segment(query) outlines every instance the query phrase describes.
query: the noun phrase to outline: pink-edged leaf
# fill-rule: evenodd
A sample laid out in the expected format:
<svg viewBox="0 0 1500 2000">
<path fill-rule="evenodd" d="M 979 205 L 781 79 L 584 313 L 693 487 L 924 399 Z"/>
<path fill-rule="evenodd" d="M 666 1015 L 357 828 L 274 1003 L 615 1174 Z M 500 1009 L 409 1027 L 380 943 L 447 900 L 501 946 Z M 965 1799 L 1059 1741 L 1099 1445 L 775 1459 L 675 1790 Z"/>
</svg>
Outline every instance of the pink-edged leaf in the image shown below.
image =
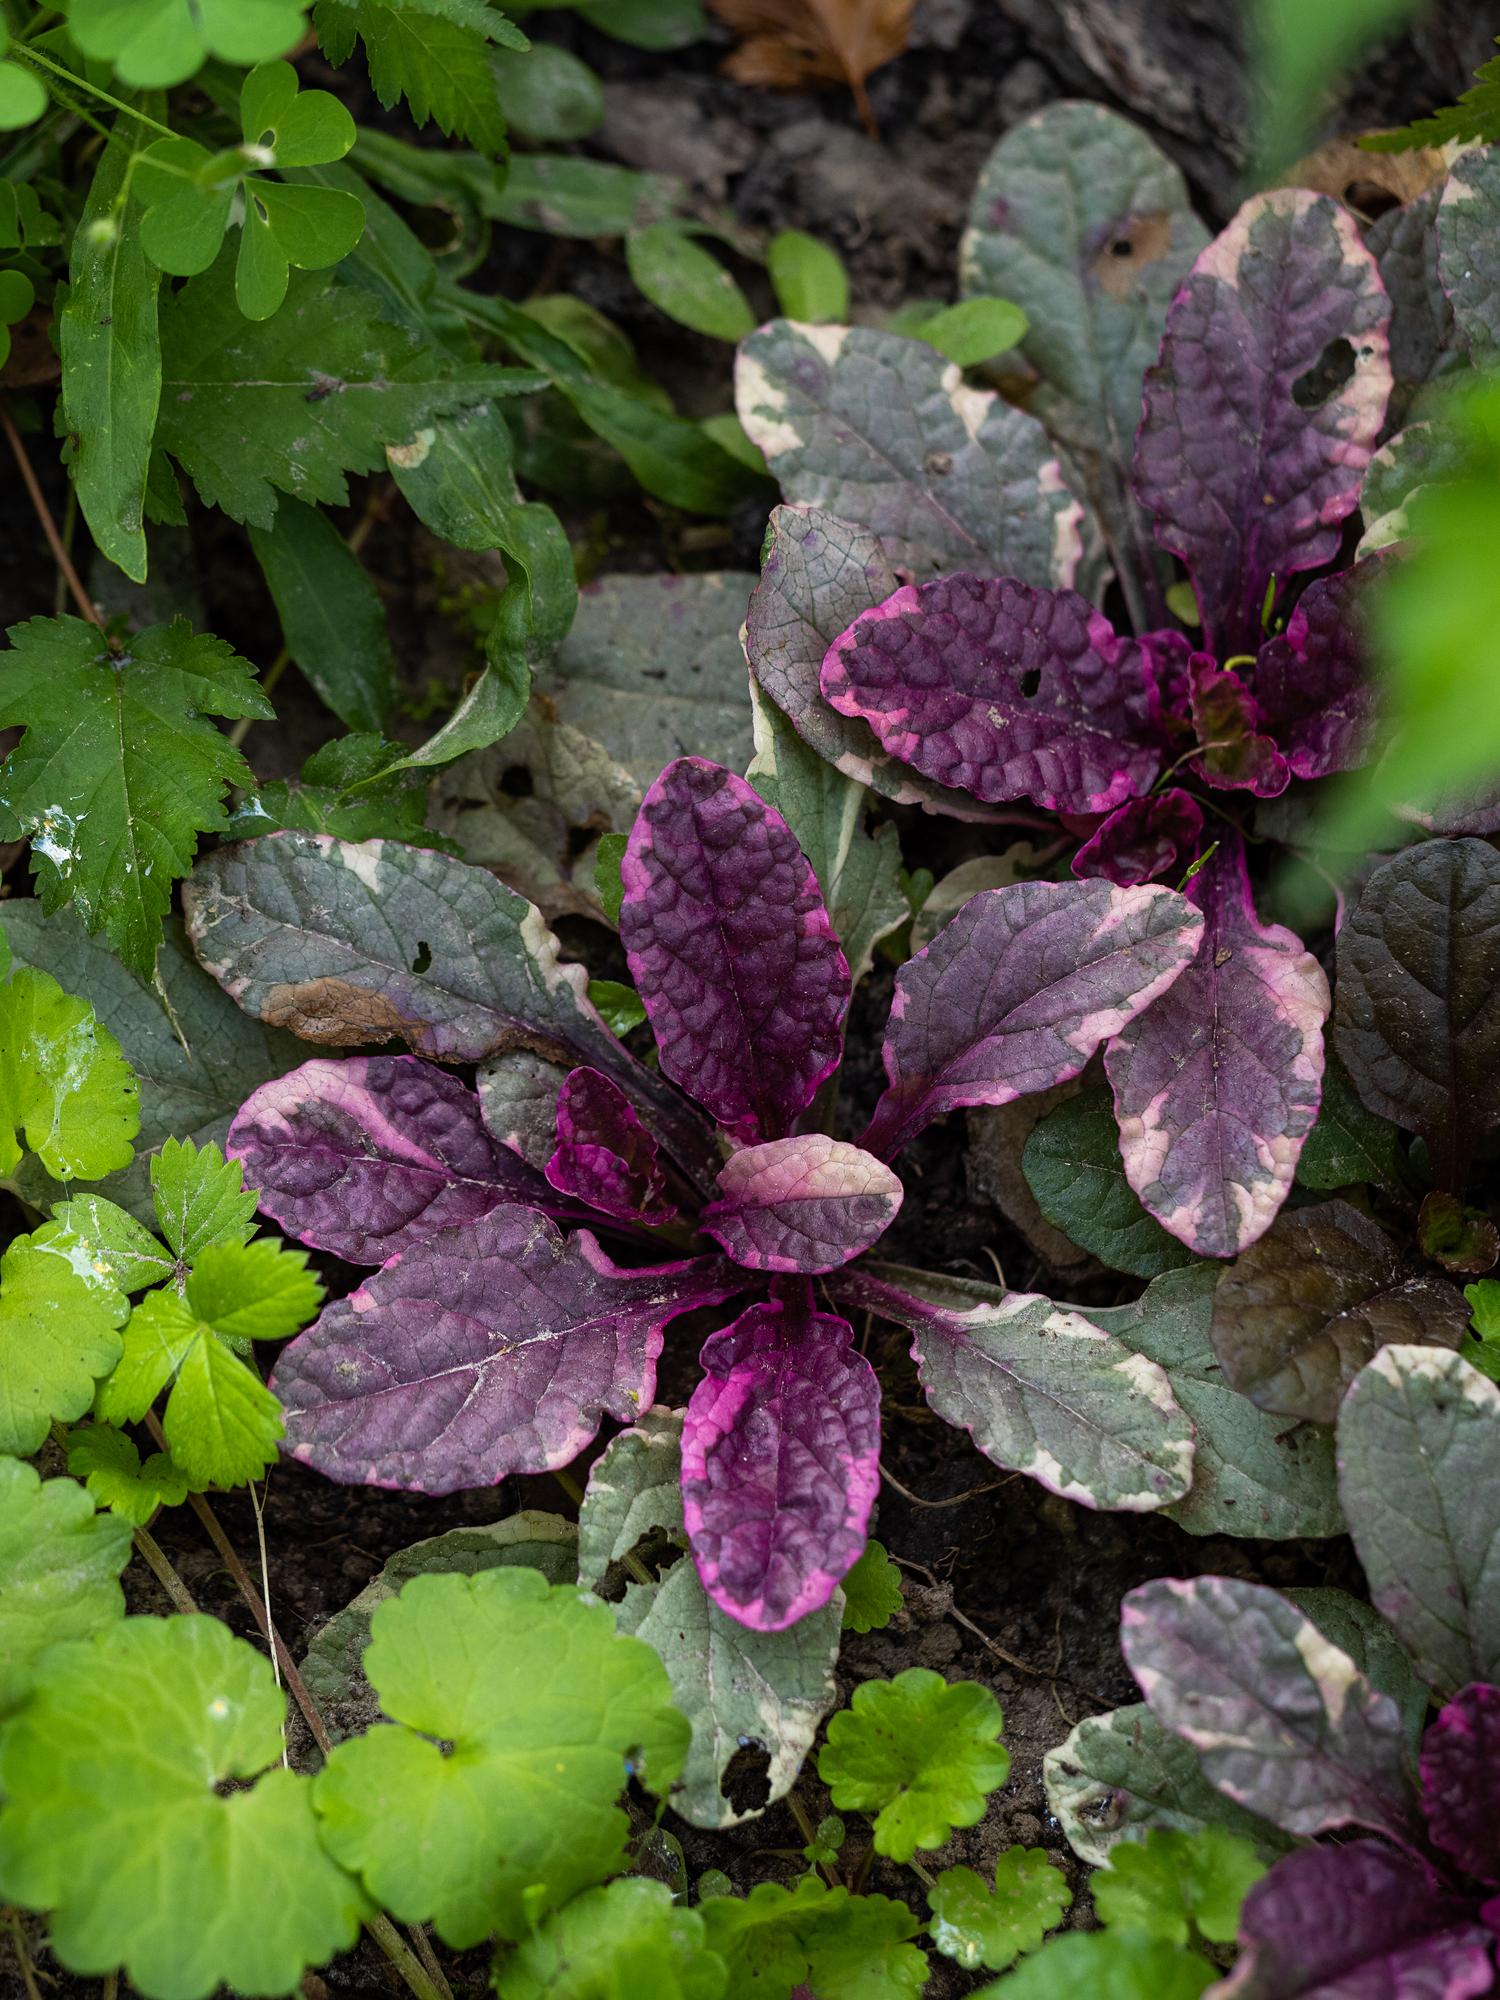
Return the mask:
<svg viewBox="0 0 1500 2000">
<path fill-rule="evenodd" d="M 1149 787 L 1160 765 L 1155 678 L 1140 644 L 1116 634 L 1108 621 L 1075 591 L 1035 589 L 1010 577 L 988 580 L 961 573 L 902 588 L 858 618 L 832 642 L 822 666 L 822 691 L 838 713 L 867 722 L 884 749 L 928 778 L 990 804 L 1024 798 L 1055 811 L 1107 811 Z"/>
<path fill-rule="evenodd" d="M 742 1267 L 785 1273 L 826 1273 L 845 1264 L 877 1242 L 900 1208 L 903 1192 L 900 1181 L 887 1166 L 857 1146 L 816 1133 L 745 1148 L 732 1155 L 719 1174 L 720 1198 L 704 1209 L 700 1223 Z"/>
<path fill-rule="evenodd" d="M 1493 1938 L 1468 1905 L 1444 1890 L 1434 1872 L 1418 1859 L 1375 1841 L 1360 1840 L 1341 1846 L 1309 1847 L 1286 1856 L 1250 1891 L 1242 1908 L 1239 1930 L 1241 1953 L 1230 1975 L 1212 1991 L 1221 2000 L 1468 2000 L 1491 1991 Z"/>
<path fill-rule="evenodd" d="M 685 1520 L 699 1574 L 711 1598 L 728 1615 L 757 1630 L 779 1630 L 824 1605 L 864 1548 L 869 1516 L 878 1489 L 879 1385 L 871 1365 L 852 1348 L 852 1329 L 843 1319 L 814 1311 L 810 1284 L 793 1282 L 775 1298 L 750 1306 L 730 1327 L 707 1340 L 701 1357 L 705 1373 L 689 1404 L 682 1440 L 682 1485 Z"/>
<path fill-rule="evenodd" d="M 1387 334 L 1389 306 L 1375 263 L 1347 210 L 1330 197 L 1283 188 L 1253 197 L 1198 259 L 1169 313 L 1159 359 L 1145 377 L 1144 414 L 1136 445 L 1134 480 L 1160 545 L 1186 562 L 1197 593 L 1206 646 L 1222 658 L 1253 650 L 1262 636 L 1262 607 L 1273 579 L 1278 592 L 1292 574 L 1329 563 L 1338 552 L 1341 524 L 1357 505 L 1361 479 L 1378 439 L 1391 387 Z"/>
<path fill-rule="evenodd" d="M 564 1466 L 593 1437 L 604 1414 L 628 1423 L 650 1404 L 666 1323 L 681 1312 L 729 1297 L 742 1281 L 717 1258 L 628 1270 L 615 1267 L 586 1229 L 565 1238 L 539 1210 L 513 1204 L 463 1226 L 446 1229 L 388 1263 L 287 1347 L 271 1384 L 284 1407 L 287 1451 L 335 1480 L 438 1494 L 492 1484 L 510 1474 Z"/>
<path fill-rule="evenodd" d="M 1219 665 L 1210 653 L 1194 653 L 1189 666 L 1189 700 L 1191 716 L 1201 749 L 1195 763 L 1205 782 L 1214 789 L 1247 789 L 1259 797 L 1275 797 L 1285 790 L 1292 774 L 1271 737 L 1260 732 L 1261 717 L 1256 700 L 1237 671 Z"/>
<path fill-rule="evenodd" d="M 1365 667 L 1358 601 L 1378 563 L 1369 558 L 1348 571 L 1312 582 L 1301 597 L 1284 631 L 1262 645 L 1249 678 L 1263 727 L 1272 735 L 1294 777 L 1311 779 L 1359 766 L 1370 750 L 1375 718 L 1375 691 Z"/>
<path fill-rule="evenodd" d="M 1222 1576 L 1156 1580 L 1132 1590 L 1121 1603 L 1121 1646 L 1128 1664 L 1157 1720 L 1196 1751 L 1202 1773 L 1215 1788 L 1247 1810 L 1300 1837 L 1352 1824 L 1410 1839 L 1416 1825 L 1404 1719 L 1396 1700 L 1376 1688 L 1291 1600 L 1264 1586 Z"/>
<path fill-rule="evenodd" d="M 1173 1235 L 1204 1256 L 1231 1257 L 1263 1235 L 1288 1195 L 1304 1141 L 1318 1114 L 1323 1066 L 1323 1024 L 1332 1002 L 1323 969 L 1289 929 L 1259 923 L 1252 902 L 1242 842 L 1227 830 L 1216 852 L 1188 886 L 1187 895 L 1205 918 L 1202 948 L 1183 976 L 1154 1006 L 1125 1026 L 1105 1052 L 1106 1073 L 1113 1088 L 1126 1176 L 1144 1205 Z"/>
<path fill-rule="evenodd" d="M 1423 1737 L 1420 1766 L 1424 1815 L 1434 1844 L 1453 1857 L 1465 1873 L 1491 1885 L 1500 1884 L 1500 1687 L 1474 1682 L 1446 1704 Z"/>
<path fill-rule="evenodd" d="M 871 1311 L 913 1333 L 912 1353 L 928 1403 L 944 1421 L 968 1433 L 984 1456 L 1007 1470 L 1020 1471 L 1062 1497 L 1099 1509 L 1144 1512 L 1184 1499 L 1193 1480 L 1193 1426 L 1177 1403 L 1165 1371 L 1078 1313 L 1036 1294 L 1006 1293 L 981 1283 L 873 1263 L 859 1265 L 829 1284 L 834 1301 L 847 1309 Z"/>
<path fill-rule="evenodd" d="M 357 1264 L 380 1264 L 448 1225 L 472 1222 L 506 1202 L 546 1200 L 543 1180 L 485 1130 L 476 1093 L 457 1078 L 413 1056 L 313 1060 L 255 1090 L 236 1114 L 226 1140 L 227 1155 L 242 1162 L 246 1186 L 256 1189 L 261 1210 L 302 1241 Z"/>
<path fill-rule="evenodd" d="M 622 860 L 621 938 L 660 1053 L 661 1067 L 737 1138 L 746 1142 L 781 1136 L 839 1061 L 843 1020 L 851 988 L 850 974 L 811 869 L 786 822 L 742 778 L 699 758 L 680 758 L 666 768 L 643 801 Z"/>
<path fill-rule="evenodd" d="M 546 1164 L 546 1180 L 555 1189 L 615 1219 L 655 1225 L 671 1220 L 678 1211 L 666 1194 L 666 1180 L 657 1147 L 625 1095 L 611 1079 L 588 1067 L 570 1072 L 558 1094 L 556 1106 L 557 1147 Z"/>
<path fill-rule="evenodd" d="M 1161 793 L 1129 801 L 1107 817 L 1073 857 L 1072 872 L 1081 879 L 1104 879 L 1122 887 L 1138 887 L 1160 876 L 1180 876 L 1200 850 L 1203 821 L 1202 808 L 1190 794 L 1173 786 Z"/>
<path fill-rule="evenodd" d="M 1097 1048 L 1171 987 L 1198 948 L 1203 920 L 1186 899 L 1163 887 L 1120 888 L 1104 881 L 1018 883 L 978 894 L 899 972 L 882 1054 L 889 1082 L 861 1144 L 887 1159 L 931 1118 L 964 1105 L 1003 1104 L 1079 1074 Z"/>
</svg>

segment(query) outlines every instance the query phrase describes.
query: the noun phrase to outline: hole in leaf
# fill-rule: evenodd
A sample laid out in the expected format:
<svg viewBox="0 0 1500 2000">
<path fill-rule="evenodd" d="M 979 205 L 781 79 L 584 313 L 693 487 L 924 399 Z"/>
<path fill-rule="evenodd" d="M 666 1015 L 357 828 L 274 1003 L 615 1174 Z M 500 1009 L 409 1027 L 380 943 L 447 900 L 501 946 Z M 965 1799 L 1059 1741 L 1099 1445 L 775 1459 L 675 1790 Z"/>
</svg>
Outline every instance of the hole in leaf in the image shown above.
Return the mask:
<svg viewBox="0 0 1500 2000">
<path fill-rule="evenodd" d="M 507 768 L 500 777 L 498 789 L 504 796 L 519 799 L 531 797 L 534 793 L 534 780 L 530 771 L 521 765 L 514 765 Z"/>
<path fill-rule="evenodd" d="M 740 1813 L 759 1811 L 769 1803 L 771 1789 L 768 1775 L 770 1760 L 766 1747 L 756 1738 L 740 1738 L 738 1748 L 730 1759 L 720 1780 L 720 1793 Z"/>
<path fill-rule="evenodd" d="M 424 940 L 419 940 L 416 953 L 409 968 L 412 975 L 421 975 L 427 972 L 432 962 L 432 951 L 429 943 Z"/>
<path fill-rule="evenodd" d="M 636 1541 L 626 1557 L 611 1563 L 593 1594 L 608 1602 L 619 1602 L 624 1598 L 628 1585 L 642 1581 L 635 1568 L 643 1569 L 651 1582 L 659 1581 L 686 1556 L 685 1545 L 660 1526 L 649 1530 Z"/>
<path fill-rule="evenodd" d="M 269 225 L 269 213 L 265 205 L 258 195 L 252 195 L 252 202 L 258 220 L 264 225 Z"/>
<path fill-rule="evenodd" d="M 1326 346 L 1314 366 L 1297 379 L 1292 388 L 1293 400 L 1300 409 L 1312 411 L 1324 407 L 1348 384 L 1355 370 L 1355 352 L 1347 338 L 1340 337 Z"/>
<path fill-rule="evenodd" d="M 1167 211 L 1150 211 L 1129 216 L 1112 228 L 1090 263 L 1090 276 L 1110 297 L 1123 298 L 1129 295 L 1140 270 L 1158 261 L 1170 251 L 1173 237 L 1173 218 Z"/>
<path fill-rule="evenodd" d="M 597 830 L 584 827 L 572 827 L 568 829 L 567 844 L 569 859 L 575 861 L 585 853 L 597 837 Z"/>
<path fill-rule="evenodd" d="M 1033 699 L 1039 691 L 1041 675 L 1040 668 L 1030 667 L 1022 673 L 1019 684 L 1019 692 L 1024 699 Z"/>
</svg>

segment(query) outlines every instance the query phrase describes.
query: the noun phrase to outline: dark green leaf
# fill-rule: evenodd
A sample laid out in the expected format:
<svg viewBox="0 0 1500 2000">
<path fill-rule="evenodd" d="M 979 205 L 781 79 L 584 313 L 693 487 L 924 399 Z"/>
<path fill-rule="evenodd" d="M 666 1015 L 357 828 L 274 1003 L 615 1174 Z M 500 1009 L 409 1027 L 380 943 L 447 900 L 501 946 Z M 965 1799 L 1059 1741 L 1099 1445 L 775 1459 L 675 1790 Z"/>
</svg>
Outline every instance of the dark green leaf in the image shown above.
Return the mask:
<svg viewBox="0 0 1500 2000">
<path fill-rule="evenodd" d="M 510 126 L 530 139 L 546 144 L 583 139 L 598 129 L 604 118 L 604 99 L 599 79 L 587 64 L 567 50 L 550 43 L 537 43 L 526 53 L 496 49 L 490 58 L 502 111 Z"/>
<path fill-rule="evenodd" d="M 806 323 L 845 321 L 848 313 L 849 291 L 847 272 L 837 252 L 802 230 L 783 229 L 773 236 L 767 250 L 768 270 L 779 307 L 788 318 Z"/>
<path fill-rule="evenodd" d="M 1297 1179 L 1302 1185 L 1329 1194 L 1352 1184 L 1367 1183 L 1396 1196 L 1404 1189 L 1403 1159 L 1400 1135 L 1393 1125 L 1365 1109 L 1338 1057 L 1329 1053 L 1325 1064 L 1322 1098 L 1317 1121 L 1305 1142 L 1298 1162 Z"/>
<path fill-rule="evenodd" d="M 1045 1218 L 1073 1242 L 1113 1268 L 1145 1279 L 1194 1263 L 1193 1254 L 1146 1212 L 1125 1176 L 1110 1090 L 1102 1084 L 1062 1103 L 1035 1127 L 1022 1153 L 1023 1172 Z"/>
<path fill-rule="evenodd" d="M 393 668 L 383 606 L 366 572 L 335 527 L 319 509 L 283 497 L 270 528 L 250 527 L 251 541 L 277 608 L 288 652 L 324 702 L 351 731 L 380 732 L 390 719 Z"/>
<path fill-rule="evenodd" d="M 709 337 L 734 343 L 755 329 L 756 317 L 730 273 L 685 230 L 670 223 L 657 223 L 632 231 L 626 238 L 626 258 L 631 275 L 644 295 L 669 317 Z"/>
<path fill-rule="evenodd" d="M 313 18 L 324 53 L 335 66 L 348 60 L 357 37 L 363 41 L 372 87 L 388 111 L 404 96 L 412 118 L 420 128 L 433 118 L 448 136 L 461 136 L 494 155 L 505 151 L 505 128 L 486 42 L 491 38 L 511 47 L 527 45 L 500 13 L 477 0 L 317 0 Z"/>
</svg>

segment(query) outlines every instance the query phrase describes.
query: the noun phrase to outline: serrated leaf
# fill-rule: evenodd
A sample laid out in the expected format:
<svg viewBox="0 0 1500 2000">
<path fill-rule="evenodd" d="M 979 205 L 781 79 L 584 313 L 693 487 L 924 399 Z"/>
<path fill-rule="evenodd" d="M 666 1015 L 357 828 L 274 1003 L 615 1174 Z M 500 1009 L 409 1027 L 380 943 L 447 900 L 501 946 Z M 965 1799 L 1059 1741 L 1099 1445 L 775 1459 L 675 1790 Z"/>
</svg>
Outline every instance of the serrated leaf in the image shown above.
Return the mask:
<svg viewBox="0 0 1500 2000">
<path fill-rule="evenodd" d="M 191 1266 L 213 1245 L 243 1245 L 253 1233 L 257 1199 L 255 1191 L 243 1187 L 243 1168 L 238 1160 L 226 1160 L 217 1143 L 198 1145 L 191 1139 L 168 1139 L 150 1161 L 150 1176 L 155 1212 L 161 1231 L 178 1261 Z"/>
<path fill-rule="evenodd" d="M 69 1971 L 95 1976 L 121 1969 L 146 2000 L 205 2000 L 221 1983 L 248 1994 L 294 1992 L 304 1970 L 353 1945 L 366 1906 L 356 1886 L 318 1845 L 308 1779 L 279 1767 L 285 1707 L 268 1659 L 213 1618 L 166 1619 L 132 1618 L 53 1654 L 45 1683 L 0 1737 L 0 1767 L 8 1802 L 0 1818 L 0 1893 L 25 1907 L 50 1912 L 50 1948 Z M 251 1901 L 234 1892 L 247 1880 L 258 1886 Z"/>
<path fill-rule="evenodd" d="M 228 784 L 250 781 L 243 758 L 207 718 L 214 716 L 268 718 L 274 713 L 256 685 L 253 668 L 220 639 L 194 633 L 186 620 L 146 628 L 115 653 L 95 627 L 74 617 L 33 619 L 10 630 L 0 721 L 26 729 L 0 774 L 0 805 L 16 829 L 30 839 L 41 900 L 49 915 L 71 900 L 90 931 L 103 930 L 117 953 L 149 983 L 174 882 L 191 864 L 199 834 L 225 825 L 223 797 Z"/>
<path fill-rule="evenodd" d="M 0 1259 L 0 1452 L 26 1458 L 40 1447 L 53 1420 L 71 1422 L 84 1414 L 93 1400 L 95 1379 L 108 1373 L 119 1360 L 123 1346 L 117 1329 L 128 1311 L 122 1294 L 90 1284 L 74 1272 L 69 1262 L 23 1235 L 13 1240 Z"/>
<path fill-rule="evenodd" d="M 966 1969 L 1004 1970 L 1023 1954 L 1036 1950 L 1073 1900 L 1065 1878 L 1048 1860 L 1044 1850 L 1011 1846 L 997 1857 L 993 1887 L 968 1867 L 951 1867 L 941 1872 L 928 1892 L 933 1940 L 940 1952 Z"/>
<path fill-rule="evenodd" d="M 71 0 L 67 21 L 72 38 L 86 55 L 109 62 L 122 83 L 131 88 L 167 88 L 191 77 L 210 55 L 227 63 L 246 66 L 287 53 L 304 31 L 307 0 Z"/>
<path fill-rule="evenodd" d="M 69 1433 L 68 1471 L 84 1481 L 96 1504 L 120 1517 L 123 1522 L 146 1526 L 159 1508 L 180 1505 L 186 1498 L 189 1482 L 167 1453 L 154 1452 L 143 1461 L 138 1448 L 127 1435 L 107 1424 L 94 1423 Z"/>
<path fill-rule="evenodd" d="M 875 1893 L 852 1897 L 843 1887 L 829 1888 L 814 1874 L 789 1889 L 774 1883 L 760 1883 L 744 1901 L 730 1895 L 706 1898 L 699 1905 L 710 1945 L 729 1966 L 732 1995 L 755 1993 L 757 2000 L 790 2000 L 797 1990 L 815 1993 L 819 2000 L 916 2000 L 924 1989 L 928 1965 L 924 1952 L 908 1942 L 922 1926 L 905 1904 Z"/>
<path fill-rule="evenodd" d="M 132 1551 L 129 1524 L 96 1514 L 93 1502 L 74 1480 L 58 1478 L 43 1482 L 32 1468 L 11 1458 L 0 1458 L 0 1714 L 12 1710 L 32 1686 L 34 1663 L 46 1647 L 63 1640 L 79 1639 L 124 1617 L 124 1597 L 118 1581 Z"/>
<path fill-rule="evenodd" d="M 1143 1842 L 1124 1841 L 1112 1848 L 1107 1866 L 1089 1881 L 1100 1921 L 1116 1933 L 1130 1932 L 1181 1946 L 1193 1942 L 1195 1933 L 1218 1945 L 1233 1943 L 1244 1896 L 1267 1871 L 1250 1843 L 1220 1827 L 1207 1827 L 1193 1834 L 1162 1829 L 1149 1832 Z"/>
<path fill-rule="evenodd" d="M 885 1628 L 902 1606 L 903 1594 L 900 1571 L 889 1558 L 882 1544 L 872 1538 L 858 1560 L 842 1579 L 845 1601 L 842 1623 L 844 1629 L 864 1633 Z"/>
<path fill-rule="evenodd" d="M 50 1218 L 33 1236 L 34 1245 L 64 1258 L 77 1275 L 104 1292 L 123 1295 L 166 1281 L 176 1273 L 176 1259 L 158 1239 L 129 1212 L 101 1196 L 82 1196 L 53 1204 Z"/>
<path fill-rule="evenodd" d="M 627 1877 L 587 1891 L 541 1924 L 536 1932 L 498 1962 L 493 1981 L 499 2000 L 628 2000 L 649 1992 L 655 2000 L 722 2000 L 728 1975 L 722 1958 L 707 1949 L 702 1914 L 678 1905 L 665 1883 Z"/>
<path fill-rule="evenodd" d="M 86 1000 L 67 995 L 50 975 L 22 965 L 0 989 L 0 1174 L 13 1175 L 26 1149 L 48 1173 L 63 1179 L 94 1179 L 129 1164 L 139 1126 L 139 1086 L 114 1037 L 100 1023 Z"/>
<path fill-rule="evenodd" d="M 288 651 L 315 691 L 351 731 L 381 732 L 389 724 L 393 668 L 384 610 L 369 577 L 338 531 L 319 510 L 284 497 L 269 529 L 251 528 L 251 541 L 276 606 Z"/>
<path fill-rule="evenodd" d="M 291 1250 L 269 1238 L 246 1244 L 223 1239 L 209 1244 L 196 1255 L 183 1295 L 193 1311 L 231 1345 L 243 1348 L 255 1341 L 285 1341 L 315 1315 L 324 1295 L 323 1285 L 307 1267 L 307 1251 Z"/>
<path fill-rule="evenodd" d="M 1193 1254 L 1146 1211 L 1127 1179 L 1120 1156 L 1118 1128 L 1109 1091 L 1103 1086 L 1087 1090 L 1058 1106 L 1036 1125 L 1024 1148 L 1021 1165 L 1044 1218 L 1078 1246 L 1111 1267 L 1145 1279 L 1194 1263 Z"/>
<path fill-rule="evenodd" d="M 975 1825 L 984 1814 L 986 1795 L 1006 1781 L 1011 1756 L 999 1742 L 1002 1714 L 992 1694 L 977 1682 L 948 1682 L 932 1670 L 910 1667 L 889 1681 L 865 1681 L 830 1723 L 817 1768 L 837 1809 L 855 1808 L 873 1814 L 876 1852 L 908 1863 L 919 1848 L 941 1848 L 955 1827 Z"/>
<path fill-rule="evenodd" d="M 976 2000 L 1073 2000 L 1086 1993 L 1090 2000 L 1197 2000 L 1217 1978 L 1218 1968 L 1196 1952 L 1136 1936 L 1075 1932 L 1049 1942 L 1004 1980 L 979 1990 Z"/>
<path fill-rule="evenodd" d="M 761 1807 L 742 1808 L 722 1789 L 725 1774 L 748 1740 L 764 1744 L 769 1760 L 764 1774 L 769 1804 L 788 1793 L 835 1697 L 833 1674 L 839 1647 L 839 1598 L 775 1634 L 748 1629 L 719 1609 L 707 1595 L 687 1551 L 681 1487 L 681 1414 L 653 1409 L 634 1427 L 617 1436 L 591 1469 L 579 1517 L 579 1582 L 599 1593 L 616 1567 L 644 1541 L 670 1540 L 680 1553 L 651 1583 L 627 1582 L 615 1609 L 618 1627 L 652 1644 L 666 1668 L 677 1707 L 687 1716 L 693 1735 L 671 1805 L 694 1826 L 726 1827 L 755 1816 Z"/>
<path fill-rule="evenodd" d="M 324 52 L 337 64 L 348 60 L 356 34 L 362 40 L 374 92 L 388 111 L 404 96 L 414 123 L 420 127 L 433 118 L 447 135 L 464 137 L 491 154 L 505 153 L 505 124 L 485 42 L 492 38 L 514 48 L 527 45 L 500 13 L 475 0 L 317 0 L 313 17 Z"/>
<path fill-rule="evenodd" d="M 286 830 L 325 834 L 347 842 L 386 837 L 454 852 L 453 845 L 427 827 L 427 779 L 422 769 L 410 769 L 406 747 L 369 734 L 357 733 L 334 739 L 306 759 L 299 778 L 269 781 L 241 800 L 224 832 L 233 839 Z"/>
<path fill-rule="evenodd" d="M 666 1672 L 647 1645 L 615 1634 L 610 1609 L 524 1569 L 496 1568 L 474 1577 L 420 1575 L 375 1611 L 365 1669 L 394 1722 L 336 1746 L 315 1785 L 324 1842 L 402 1921 L 433 1921 L 441 1937 L 457 1947 L 478 1942 L 492 1930 L 519 1938 L 544 1911 L 624 1865 L 628 1823 L 614 1803 L 630 1773 L 664 1791 L 681 1766 L 688 1726 L 670 1705 Z M 434 1733 L 454 1747 L 449 1757 L 429 1738 Z"/>
</svg>

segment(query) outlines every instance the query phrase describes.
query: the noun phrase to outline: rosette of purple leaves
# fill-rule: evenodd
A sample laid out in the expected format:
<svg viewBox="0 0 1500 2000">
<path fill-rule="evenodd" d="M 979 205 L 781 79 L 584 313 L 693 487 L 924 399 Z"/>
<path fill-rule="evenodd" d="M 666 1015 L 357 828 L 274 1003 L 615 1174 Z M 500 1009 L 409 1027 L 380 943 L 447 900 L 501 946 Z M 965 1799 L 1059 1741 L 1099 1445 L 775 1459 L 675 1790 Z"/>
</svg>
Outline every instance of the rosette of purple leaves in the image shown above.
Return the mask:
<svg viewBox="0 0 1500 2000">
<path fill-rule="evenodd" d="M 1160 1369 L 1082 1317 L 1029 1294 L 1005 1294 L 875 1263 L 868 1257 L 902 1203 L 892 1156 L 933 1118 L 958 1106 L 1002 1103 L 1075 1075 L 1196 963 L 1205 915 L 1172 889 L 1091 881 L 1019 884 L 979 894 L 899 973 L 884 1046 L 887 1088 L 857 1144 L 815 1129 L 815 1099 L 839 1062 L 851 976 L 813 872 L 784 819 L 729 770 L 684 757 L 648 791 L 622 858 L 621 938 L 660 1054 L 657 1075 L 606 1032 L 537 912 L 482 870 L 415 848 L 284 833 L 221 851 L 198 867 L 188 903 L 198 953 L 241 1003 L 319 1040 L 397 1038 L 456 1060 L 488 1057 L 480 1091 L 411 1054 L 315 1060 L 255 1091 L 235 1118 L 228 1143 L 267 1212 L 295 1237 L 377 1270 L 286 1350 L 274 1375 L 291 1453 L 335 1478 L 439 1493 L 566 1465 L 608 1417 L 628 1423 L 650 1405 L 667 1324 L 688 1312 L 712 1315 L 681 1444 L 684 1514 L 698 1569 L 715 1602 L 744 1624 L 775 1631 L 824 1604 L 862 1551 L 878 1479 L 879 1387 L 845 1314 L 864 1308 L 908 1329 L 932 1405 L 994 1458 L 1085 1504 L 1142 1511 L 1180 1500 L 1192 1479 L 1192 1431 Z"/>
</svg>

